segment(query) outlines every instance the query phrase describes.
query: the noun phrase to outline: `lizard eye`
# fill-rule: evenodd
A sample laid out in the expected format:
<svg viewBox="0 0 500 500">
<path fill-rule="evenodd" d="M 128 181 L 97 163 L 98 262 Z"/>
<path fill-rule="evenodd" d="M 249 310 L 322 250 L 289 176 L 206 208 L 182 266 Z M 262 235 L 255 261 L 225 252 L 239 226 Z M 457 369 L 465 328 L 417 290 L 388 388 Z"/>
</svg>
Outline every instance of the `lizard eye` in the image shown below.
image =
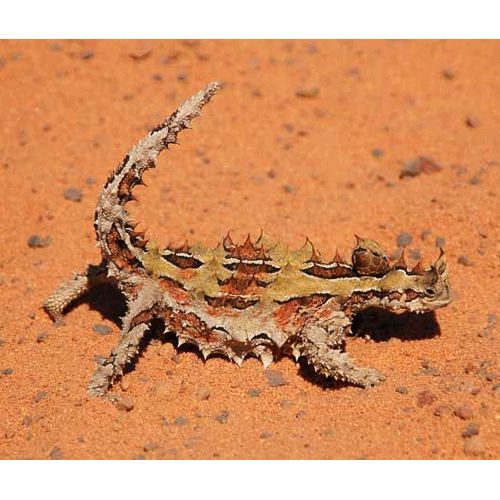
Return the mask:
<svg viewBox="0 0 500 500">
<path fill-rule="evenodd" d="M 432 297 L 433 296 L 436 294 L 435 290 L 431 288 L 426 288 L 425 292 L 427 295 Z"/>
</svg>

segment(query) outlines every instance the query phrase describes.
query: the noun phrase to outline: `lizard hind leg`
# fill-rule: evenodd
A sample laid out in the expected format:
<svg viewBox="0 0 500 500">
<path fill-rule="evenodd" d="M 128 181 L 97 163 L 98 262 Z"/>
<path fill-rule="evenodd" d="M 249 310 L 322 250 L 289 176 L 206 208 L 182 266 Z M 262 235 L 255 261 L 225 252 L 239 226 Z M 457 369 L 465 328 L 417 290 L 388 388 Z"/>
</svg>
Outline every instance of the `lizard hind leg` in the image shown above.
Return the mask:
<svg viewBox="0 0 500 500">
<path fill-rule="evenodd" d="M 105 265 L 101 263 L 100 265 L 89 265 L 84 273 L 77 273 L 70 279 L 62 283 L 41 305 L 56 323 L 60 323 L 65 309 L 71 304 L 95 287 L 95 286 L 108 280 Z"/>
</svg>

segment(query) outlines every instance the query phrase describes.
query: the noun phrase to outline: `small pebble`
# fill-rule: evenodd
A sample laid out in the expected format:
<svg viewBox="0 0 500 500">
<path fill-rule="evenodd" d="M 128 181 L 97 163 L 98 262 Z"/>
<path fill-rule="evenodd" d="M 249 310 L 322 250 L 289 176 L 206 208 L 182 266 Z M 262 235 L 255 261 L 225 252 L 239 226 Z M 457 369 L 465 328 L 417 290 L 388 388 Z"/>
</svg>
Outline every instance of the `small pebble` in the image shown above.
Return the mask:
<svg viewBox="0 0 500 500">
<path fill-rule="evenodd" d="M 261 433 L 260 436 L 261 439 L 265 439 L 272 438 L 273 436 L 273 434 L 269 432 L 265 432 L 265 431 Z"/>
<path fill-rule="evenodd" d="M 144 452 L 148 452 L 153 451 L 159 448 L 159 444 L 155 442 L 151 442 L 153 443 L 148 443 L 144 444 L 143 449 Z"/>
<path fill-rule="evenodd" d="M 400 172 L 400 178 L 409 177 L 414 177 L 419 175 L 422 173 L 430 174 L 442 170 L 442 167 L 438 164 L 431 158 L 424 156 L 418 156 L 417 158 L 408 162 L 404 164 Z"/>
<path fill-rule="evenodd" d="M 250 389 L 249 388 L 248 393 L 251 397 L 256 397 L 260 396 L 260 390 L 256 389 Z"/>
<path fill-rule="evenodd" d="M 283 190 L 287 193 L 289 194 L 293 192 L 293 189 L 291 185 L 287 184 L 283 186 Z"/>
<path fill-rule="evenodd" d="M 45 391 L 38 391 L 33 397 L 33 401 L 36 403 L 38 403 L 44 398 L 47 396 L 47 392 Z"/>
<path fill-rule="evenodd" d="M 95 53 L 92 49 L 88 49 L 81 54 L 80 57 L 83 60 L 87 60 L 91 58 L 95 55 Z"/>
<path fill-rule="evenodd" d="M 59 447 L 55 446 L 50 453 L 50 455 L 49 455 L 51 460 L 63 460 L 64 458 L 62 450 Z"/>
<path fill-rule="evenodd" d="M 479 434 L 479 425 L 475 423 L 470 423 L 467 427 L 462 433 L 462 437 L 465 438 L 469 438 L 471 437 Z"/>
<path fill-rule="evenodd" d="M 457 260 L 458 264 L 468 267 L 472 266 L 472 264 L 468 256 L 462 254 L 460 255 L 459 255 Z"/>
<path fill-rule="evenodd" d="M 475 128 L 475 127 L 479 126 L 480 123 L 478 118 L 474 115 L 467 115 L 465 121 L 466 125 L 471 128 Z"/>
<path fill-rule="evenodd" d="M 42 343 L 47 341 L 49 336 L 47 332 L 43 331 L 45 332 L 40 332 L 37 336 L 37 340 L 36 338 L 37 343 Z"/>
<path fill-rule="evenodd" d="M 183 416 L 179 416 L 174 420 L 174 424 L 178 426 L 185 426 L 188 424 L 188 420 L 187 418 Z"/>
<path fill-rule="evenodd" d="M 230 412 L 228 411 L 224 411 L 216 417 L 216 419 L 219 423 L 224 424 L 226 423 L 230 414 Z"/>
<path fill-rule="evenodd" d="M 264 372 L 268 380 L 269 386 L 271 387 L 275 387 L 287 385 L 288 383 L 281 372 L 273 370 L 265 370 Z"/>
<path fill-rule="evenodd" d="M 33 423 L 33 418 L 31 416 L 27 415 L 23 418 L 22 425 L 25 426 L 31 426 Z"/>
<path fill-rule="evenodd" d="M 156 81 L 163 81 L 163 75 L 160 73 L 155 73 L 152 75 L 152 79 Z"/>
<path fill-rule="evenodd" d="M 62 46 L 60 44 L 56 43 L 53 43 L 49 45 L 49 50 L 53 51 L 54 52 L 58 52 L 62 50 Z"/>
<path fill-rule="evenodd" d="M 468 181 L 469 184 L 474 185 L 478 185 L 481 183 L 481 179 L 479 175 L 473 175 Z"/>
<path fill-rule="evenodd" d="M 395 389 L 396 393 L 397 392 L 404 395 L 407 394 L 408 394 L 409 390 L 407 387 L 403 386 L 400 386 Z"/>
<path fill-rule="evenodd" d="M 210 388 L 207 386 L 203 385 L 198 388 L 196 392 L 196 398 L 200 400 L 208 400 L 210 396 L 211 392 Z"/>
<path fill-rule="evenodd" d="M 118 397 L 120 398 L 113 402 L 115 406 L 118 410 L 127 412 L 131 411 L 134 407 L 134 403 L 132 398 L 127 396 L 122 396 L 124 397 Z"/>
<path fill-rule="evenodd" d="M 468 420 L 472 418 L 474 414 L 473 410 L 469 405 L 465 404 L 463 405 L 457 406 L 454 411 L 454 415 L 462 419 L 463 420 Z"/>
<path fill-rule="evenodd" d="M 283 399 L 282 401 L 281 399 L 280 405 L 282 409 L 287 409 L 291 407 L 291 402 L 289 400 L 285 399 Z"/>
<path fill-rule="evenodd" d="M 45 238 L 40 237 L 38 234 L 32 234 L 28 239 L 27 243 L 30 248 L 42 248 L 46 247 L 50 245 L 52 241 L 50 236 L 46 236 Z"/>
<path fill-rule="evenodd" d="M 409 233 L 400 233 L 397 237 L 397 246 L 400 247 L 406 247 L 411 244 L 412 240 L 413 239 L 411 234 Z"/>
<path fill-rule="evenodd" d="M 3 369 L 1 373 L 3 374 L 1 375 L 12 375 L 14 372 L 15 371 L 11 368 L 5 368 L 7 369 Z"/>
<path fill-rule="evenodd" d="M 444 237 L 440 236 L 438 236 L 435 241 L 435 243 L 436 247 L 440 248 L 444 248 L 446 245 L 446 241 Z"/>
<path fill-rule="evenodd" d="M 186 73 L 179 73 L 177 76 L 177 80 L 183 82 L 187 80 L 188 76 Z"/>
<path fill-rule="evenodd" d="M 493 313 L 489 313 L 487 316 L 487 322 L 496 326 L 498 319 L 497 315 Z"/>
<path fill-rule="evenodd" d="M 94 332 L 102 336 L 104 336 L 108 335 L 112 333 L 112 328 L 107 325 L 103 324 L 95 324 L 92 328 Z"/>
<path fill-rule="evenodd" d="M 305 418 L 306 414 L 306 412 L 302 410 L 298 412 L 295 415 L 296 418 L 299 419 Z"/>
<path fill-rule="evenodd" d="M 63 194 L 65 199 L 76 202 L 80 202 L 83 198 L 83 194 L 81 190 L 77 188 L 69 188 L 65 190 Z"/>
<path fill-rule="evenodd" d="M 455 71 L 452 69 L 444 69 L 442 73 L 445 78 L 449 80 L 452 80 L 455 76 Z"/>
<path fill-rule="evenodd" d="M 90 176 L 86 178 L 85 181 L 87 185 L 94 185 L 95 183 L 96 182 L 94 177 Z"/>
<path fill-rule="evenodd" d="M 433 232 L 429 229 L 425 229 L 421 234 L 421 238 L 424 242 L 432 233 Z"/>
<path fill-rule="evenodd" d="M 382 157 L 384 155 L 384 151 L 381 149 L 376 148 L 378 149 L 372 149 L 371 153 L 373 157 L 378 158 Z"/>
<path fill-rule="evenodd" d="M 305 98 L 313 98 L 318 96 L 319 92 L 319 87 L 315 86 L 308 86 L 310 87 L 305 87 L 299 88 L 295 91 L 295 95 L 298 97 Z"/>
</svg>

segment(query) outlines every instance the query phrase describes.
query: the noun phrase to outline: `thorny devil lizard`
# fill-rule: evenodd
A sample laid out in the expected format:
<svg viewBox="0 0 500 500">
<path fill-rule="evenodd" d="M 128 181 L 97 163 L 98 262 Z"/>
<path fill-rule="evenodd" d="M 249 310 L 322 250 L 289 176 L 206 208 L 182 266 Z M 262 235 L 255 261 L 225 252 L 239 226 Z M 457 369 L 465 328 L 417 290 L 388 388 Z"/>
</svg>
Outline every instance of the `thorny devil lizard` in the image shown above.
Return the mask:
<svg viewBox="0 0 500 500">
<path fill-rule="evenodd" d="M 350 333 L 353 318 L 360 311 L 370 308 L 378 308 L 395 313 L 410 312 L 425 313 L 450 303 L 450 288 L 443 250 L 433 266 L 424 269 L 420 263 L 409 271 L 403 259 L 392 265 L 377 242 L 359 237 L 349 265 L 337 254 L 331 262 L 323 262 L 309 240 L 298 251 L 291 251 L 283 244 L 263 235 L 253 244 L 249 237 L 243 244 L 234 244 L 229 235 L 214 249 L 185 245 L 180 248 L 161 249 L 147 241 L 125 209 L 126 203 L 133 199 L 132 189 L 142 182 L 143 172 L 156 166 L 157 155 L 170 145 L 177 143 L 177 135 L 186 128 L 221 87 L 215 81 L 186 101 L 165 121 L 154 129 L 130 151 L 108 179 L 98 198 L 94 225 L 103 260 L 98 266 L 93 265 L 63 284 L 42 305 L 54 320 L 60 319 L 66 307 L 97 284 L 107 280 L 117 285 L 126 299 L 127 308 L 118 345 L 95 371 L 88 388 L 90 395 L 103 396 L 138 355 L 140 342 L 156 318 L 163 320 L 166 332 L 175 332 L 179 344 L 190 343 L 198 347 L 205 358 L 214 353 L 225 356 L 240 365 L 249 354 L 258 357 L 265 367 L 282 354 L 305 359 L 315 372 L 349 383 L 365 387 L 379 384 L 385 378 L 374 369 L 358 367 L 344 350 L 345 337 Z"/>
</svg>

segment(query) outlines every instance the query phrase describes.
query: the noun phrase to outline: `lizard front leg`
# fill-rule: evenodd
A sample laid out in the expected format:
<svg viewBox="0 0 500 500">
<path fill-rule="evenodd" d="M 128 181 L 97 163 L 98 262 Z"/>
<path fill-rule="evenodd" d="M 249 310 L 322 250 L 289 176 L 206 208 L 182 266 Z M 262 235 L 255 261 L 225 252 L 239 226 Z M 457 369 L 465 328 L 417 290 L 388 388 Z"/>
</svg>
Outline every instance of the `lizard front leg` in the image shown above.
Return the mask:
<svg viewBox="0 0 500 500">
<path fill-rule="evenodd" d="M 138 352 L 140 342 L 148 329 L 149 325 L 142 323 L 130 329 L 123 329 L 121 335 L 121 340 L 118 346 L 113 350 L 104 363 L 96 369 L 88 387 L 88 391 L 91 396 L 104 396 L 113 384 L 123 373 L 124 369 Z"/>
<path fill-rule="evenodd" d="M 140 343 L 149 327 L 151 322 L 162 308 L 163 304 L 161 289 L 153 283 L 146 281 L 142 285 L 135 298 L 130 300 L 128 313 L 123 319 L 122 330 L 118 346 L 112 351 L 104 363 L 97 368 L 88 387 L 89 394 L 93 396 L 103 396 L 118 378 L 122 376 L 124 370 L 138 353 Z"/>
<path fill-rule="evenodd" d="M 300 334 L 300 342 L 296 347 L 300 356 L 304 356 L 307 361 L 317 373 L 343 381 L 364 387 L 378 385 L 384 378 L 378 371 L 372 368 L 358 367 L 348 354 L 342 351 L 342 347 L 345 337 L 350 333 L 351 321 L 342 311 L 335 311 L 330 318 L 319 321 L 317 316 L 313 316 L 310 320 L 306 322 Z"/>
</svg>

